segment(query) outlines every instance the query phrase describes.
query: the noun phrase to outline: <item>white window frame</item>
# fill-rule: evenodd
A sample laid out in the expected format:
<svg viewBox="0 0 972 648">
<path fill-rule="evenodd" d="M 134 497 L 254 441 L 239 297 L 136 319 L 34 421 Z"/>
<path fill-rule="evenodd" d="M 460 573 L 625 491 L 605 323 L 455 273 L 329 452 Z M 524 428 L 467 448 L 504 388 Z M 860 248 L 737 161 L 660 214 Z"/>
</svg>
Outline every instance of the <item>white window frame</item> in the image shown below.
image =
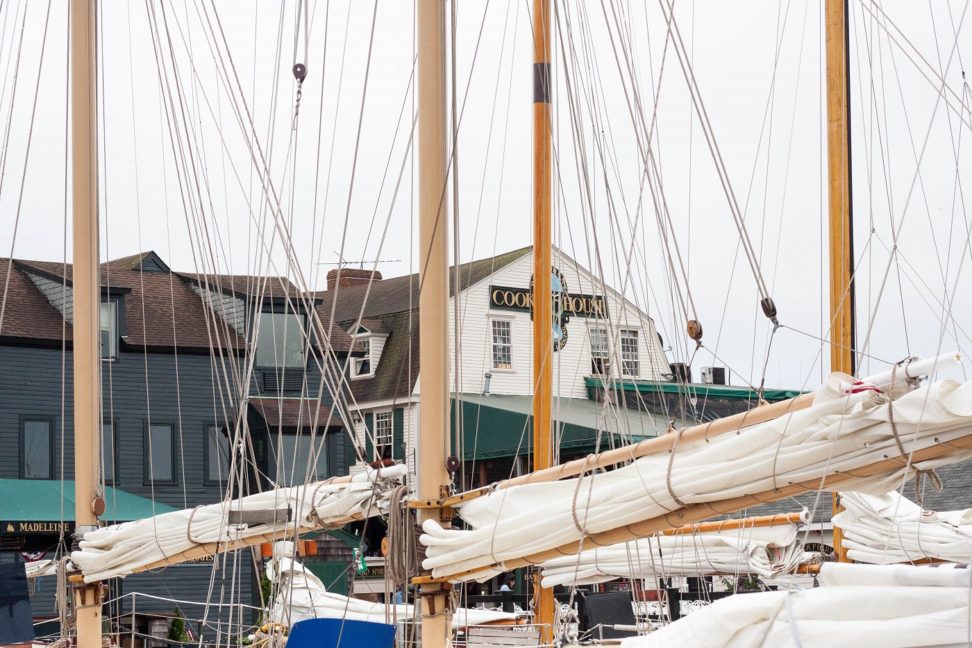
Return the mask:
<svg viewBox="0 0 972 648">
<path fill-rule="evenodd" d="M 364 334 L 358 334 L 354 336 L 354 344 L 363 343 L 367 345 L 367 349 L 365 355 L 361 357 L 353 357 L 351 363 L 352 379 L 369 378 L 374 376 L 375 364 L 372 357 L 372 343 L 371 345 L 372 336 L 369 332 Z M 362 372 L 361 369 L 366 361 L 368 364 L 368 372 Z"/>
<path fill-rule="evenodd" d="M 610 375 L 611 367 L 610 344 L 610 332 L 607 326 L 600 324 L 596 324 L 589 327 L 589 338 L 591 361 L 591 373 L 595 376 L 606 376 Z M 595 337 L 600 337 L 603 342 L 603 348 L 596 354 L 595 343 Z M 601 371 L 595 371 L 595 365 L 599 360 L 602 367 Z"/>
<path fill-rule="evenodd" d="M 622 328 L 619 333 L 619 352 L 621 359 L 621 375 L 625 377 L 638 377 L 640 374 L 640 336 L 638 329 Z M 630 341 L 633 337 L 634 342 L 633 357 L 631 354 L 632 349 L 626 347 L 625 343 Z M 634 371 L 630 371 L 633 367 Z"/>
<path fill-rule="evenodd" d="M 491 317 L 489 326 L 491 363 L 492 370 L 498 372 L 507 372 L 511 373 L 514 371 L 513 362 L 513 345 L 512 340 L 513 326 L 513 319 L 504 317 Z M 508 342 L 496 342 L 495 326 L 499 323 L 505 323 L 508 328 Z M 498 345 L 506 347 L 509 359 L 508 366 L 501 366 L 497 364 L 497 357 L 496 353 Z"/>
<path fill-rule="evenodd" d="M 381 448 L 391 446 L 394 441 L 394 417 L 392 409 L 383 411 L 376 411 L 374 414 L 374 444 L 377 448 Z"/>
<path fill-rule="evenodd" d="M 118 304 L 116 300 L 110 299 L 109 300 L 100 302 L 99 315 L 99 325 L 101 345 L 100 354 L 102 360 L 107 361 L 113 361 L 117 358 L 118 348 Z M 108 344 L 108 349 L 104 348 L 106 340 Z"/>
</svg>

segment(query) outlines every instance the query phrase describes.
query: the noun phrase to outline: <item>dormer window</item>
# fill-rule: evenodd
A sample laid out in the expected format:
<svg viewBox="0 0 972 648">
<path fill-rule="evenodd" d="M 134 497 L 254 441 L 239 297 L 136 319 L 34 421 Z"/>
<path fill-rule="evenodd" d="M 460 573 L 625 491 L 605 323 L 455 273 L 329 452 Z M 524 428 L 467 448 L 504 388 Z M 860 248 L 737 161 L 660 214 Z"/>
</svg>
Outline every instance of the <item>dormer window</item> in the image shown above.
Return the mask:
<svg viewBox="0 0 972 648">
<path fill-rule="evenodd" d="M 352 365 L 353 377 L 364 377 L 373 375 L 371 356 L 371 340 L 369 335 L 364 337 L 360 337 L 356 340 L 363 354 L 362 356 L 353 358 Z"/>
<path fill-rule="evenodd" d="M 352 379 L 374 377 L 388 336 L 381 322 L 376 320 L 369 320 L 354 328 L 347 330 L 348 334 L 353 337 L 355 345 L 355 354 L 351 357 L 349 373 Z"/>
<path fill-rule="evenodd" d="M 114 300 L 100 303 L 100 334 L 101 360 L 113 360 L 117 357 L 118 337 L 118 329 L 117 302 Z"/>
</svg>

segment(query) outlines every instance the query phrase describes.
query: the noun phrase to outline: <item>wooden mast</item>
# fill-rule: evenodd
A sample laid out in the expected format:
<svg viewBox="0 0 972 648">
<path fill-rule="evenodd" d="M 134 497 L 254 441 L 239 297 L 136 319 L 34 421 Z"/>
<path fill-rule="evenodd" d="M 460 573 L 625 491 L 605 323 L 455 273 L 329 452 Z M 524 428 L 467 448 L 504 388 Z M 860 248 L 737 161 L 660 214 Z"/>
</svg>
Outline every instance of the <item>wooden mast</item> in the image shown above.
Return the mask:
<svg viewBox="0 0 972 648">
<path fill-rule="evenodd" d="M 103 501 L 97 493 L 100 439 L 101 370 L 100 351 L 100 296 L 98 214 L 97 92 L 96 49 L 96 0 L 72 0 L 70 7 L 71 35 L 71 57 L 73 240 L 73 376 L 74 420 L 75 536 L 80 539 L 86 531 L 96 527 L 98 514 L 103 513 Z M 75 589 L 77 648 L 102 648 L 101 610 L 102 600 L 100 583 L 78 584 Z"/>
<path fill-rule="evenodd" d="M 855 340 L 853 264 L 853 239 L 852 216 L 849 71 L 848 34 L 848 11 L 847 0 L 826 0 L 825 11 L 826 37 L 828 153 L 830 270 L 831 370 L 855 375 Z M 842 546 L 842 532 L 835 526 L 833 532 L 834 549 L 839 561 L 847 562 L 846 552 Z M 833 506 L 835 514 L 840 510 L 838 493 L 833 494 Z"/>
<path fill-rule="evenodd" d="M 533 48 L 534 54 L 533 75 L 534 91 L 533 114 L 533 300 L 533 471 L 550 468 L 552 464 L 551 420 L 553 363 L 553 326 L 551 279 L 552 275 L 551 222 L 552 173 L 550 55 L 551 9 L 549 0 L 533 0 Z M 550 643 L 555 606 L 553 591 L 540 585 L 540 571 L 534 573 L 534 601 L 535 619 L 542 629 L 542 643 Z"/>
<path fill-rule="evenodd" d="M 419 242 L 420 274 L 419 317 L 420 353 L 420 424 L 418 444 L 418 498 L 435 498 L 443 494 L 449 482 L 446 466 L 446 438 L 449 430 L 448 273 L 448 228 L 446 96 L 446 29 L 444 0 L 419 0 L 417 7 L 419 199 Z M 422 645 L 432 648 L 451 645 L 451 612 L 447 585 L 425 584 L 420 587 Z M 441 521 L 442 509 L 427 509 L 418 513 L 420 523 L 429 518 Z"/>
</svg>

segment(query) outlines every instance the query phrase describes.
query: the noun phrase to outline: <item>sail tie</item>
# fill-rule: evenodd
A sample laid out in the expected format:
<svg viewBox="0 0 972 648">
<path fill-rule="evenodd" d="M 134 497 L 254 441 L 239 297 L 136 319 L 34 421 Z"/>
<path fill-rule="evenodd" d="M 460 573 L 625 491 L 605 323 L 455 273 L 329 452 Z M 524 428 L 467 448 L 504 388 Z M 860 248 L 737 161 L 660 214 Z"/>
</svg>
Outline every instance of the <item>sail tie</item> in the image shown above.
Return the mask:
<svg viewBox="0 0 972 648">
<path fill-rule="evenodd" d="M 669 494 L 675 503 L 684 508 L 687 506 L 675 493 L 672 486 L 672 473 L 674 458 L 683 430 L 681 428 L 675 431 L 675 438 L 672 447 L 669 452 L 669 459 L 666 474 L 666 486 Z"/>
<path fill-rule="evenodd" d="M 588 533 L 584 525 L 582 525 L 577 514 L 577 501 L 582 481 L 583 481 L 583 475 L 587 473 L 595 455 L 588 455 L 585 459 L 585 463 L 583 471 L 578 478 L 573 496 L 571 512 L 575 528 L 583 537 L 587 537 Z M 589 508 L 585 505 L 585 521 Z M 593 487 L 593 478 L 590 486 Z"/>
<path fill-rule="evenodd" d="M 888 393 L 882 395 L 887 399 L 888 417 L 893 437 L 900 453 L 903 458 L 908 456 L 900 437 L 894 415 L 894 396 L 898 369 L 911 363 L 913 359 L 909 357 L 893 365 L 891 373 L 891 384 Z M 925 469 L 915 468 L 915 475 L 914 484 L 916 500 L 919 506 L 923 506 L 923 485 L 926 479 L 931 483 L 936 492 L 943 492 L 943 482 L 939 474 L 933 468 Z M 918 379 L 908 377 L 907 370 L 905 374 L 907 383 L 914 384 Z M 910 457 L 907 462 L 910 464 Z"/>
</svg>

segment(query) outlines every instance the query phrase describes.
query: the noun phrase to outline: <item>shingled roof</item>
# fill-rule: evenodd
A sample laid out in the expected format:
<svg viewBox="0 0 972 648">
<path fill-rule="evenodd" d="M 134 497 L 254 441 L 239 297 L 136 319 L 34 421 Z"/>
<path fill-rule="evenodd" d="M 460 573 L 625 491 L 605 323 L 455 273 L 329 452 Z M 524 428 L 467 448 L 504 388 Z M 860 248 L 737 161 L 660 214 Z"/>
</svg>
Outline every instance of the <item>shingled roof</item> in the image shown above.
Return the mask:
<svg viewBox="0 0 972 648">
<path fill-rule="evenodd" d="M 363 403 L 404 398 L 411 393 L 419 373 L 419 330 L 417 313 L 418 303 L 418 274 L 384 279 L 367 284 L 339 287 L 333 290 L 318 292 L 314 296 L 322 301 L 317 310 L 325 318 L 330 316 L 333 304 L 334 322 L 348 329 L 361 317 L 360 324 L 373 333 L 387 335 L 380 359 L 373 377 L 350 380 L 350 388 L 357 402 Z M 495 256 L 458 265 L 460 291 L 480 282 L 499 270 L 529 254 L 533 248 L 528 246 Z M 456 295 L 455 270 L 455 265 L 449 270 L 450 296 Z"/>
<path fill-rule="evenodd" d="M 212 332 L 215 345 L 241 351 L 247 345 L 244 337 L 209 307 L 192 286 L 205 283 L 198 275 L 172 272 L 154 252 L 143 252 L 101 263 L 101 284 L 103 289 L 123 300 L 124 317 L 123 348 L 155 350 L 174 349 L 209 352 Z M 69 311 L 72 286 L 72 265 L 58 262 L 0 259 L 0 296 L 7 283 L 3 318 L 0 322 L 0 339 L 8 342 L 60 344 L 65 336 L 70 344 L 72 329 L 55 304 L 67 297 L 64 309 Z M 233 275 L 208 275 L 209 286 L 232 291 L 235 296 L 249 297 L 261 294 L 266 298 L 298 297 L 301 292 L 285 278 L 268 277 L 264 288 L 259 288 L 262 278 Z M 343 354 L 351 348 L 352 340 L 341 327 L 334 327 L 331 343 L 334 350 Z M 321 312 L 324 327 L 328 328 L 326 313 Z"/>
<path fill-rule="evenodd" d="M 419 283 L 417 274 L 378 280 L 368 284 L 339 287 L 333 290 L 315 292 L 314 297 L 322 300 L 322 309 L 329 316 L 332 302 L 336 297 L 337 303 L 334 307 L 334 322 L 350 322 L 357 319 L 365 302 L 362 317 L 372 319 L 417 308 Z M 504 267 L 530 253 L 533 247 L 528 246 L 492 257 L 459 265 L 461 291 L 477 283 Z M 455 266 L 449 269 L 450 296 L 456 295 L 455 276 Z"/>
</svg>

